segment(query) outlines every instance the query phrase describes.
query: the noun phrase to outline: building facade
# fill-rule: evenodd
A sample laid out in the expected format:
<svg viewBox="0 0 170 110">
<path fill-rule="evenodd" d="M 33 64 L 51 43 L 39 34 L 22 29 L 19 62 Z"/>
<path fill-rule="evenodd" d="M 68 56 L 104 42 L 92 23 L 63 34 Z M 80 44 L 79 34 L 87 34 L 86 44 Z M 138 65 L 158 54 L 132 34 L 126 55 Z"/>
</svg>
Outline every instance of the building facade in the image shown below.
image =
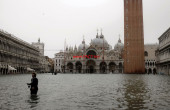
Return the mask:
<svg viewBox="0 0 170 110">
<path fill-rule="evenodd" d="M 170 74 L 170 28 L 166 31 L 158 38 L 159 42 L 159 46 L 156 52 L 157 60 L 157 64 L 156 62 L 157 68 L 157 70 L 159 74 Z"/>
<path fill-rule="evenodd" d="M 44 56 L 44 43 L 40 42 L 40 38 L 39 37 L 38 42 L 33 42 L 32 45 L 38 49 L 40 51 L 39 54 L 40 58 L 39 56 L 39 62 L 40 68 L 39 72 L 42 73 L 47 73 L 51 71 L 51 67 L 50 69 L 51 66 L 47 58 L 47 56 Z"/>
<path fill-rule="evenodd" d="M 145 73 L 150 74 L 156 74 L 157 73 L 156 62 L 156 56 L 155 51 L 157 50 L 158 46 L 158 44 L 145 44 L 144 48 L 145 46 L 144 50 L 145 48 L 144 56 L 145 54 Z"/>
<path fill-rule="evenodd" d="M 38 71 L 39 69 L 39 50 L 30 44 L 2 30 L 0 30 L 0 74 L 17 73 L 25 73 L 29 71 Z"/>
<path fill-rule="evenodd" d="M 104 36 L 101 31 L 101 36 L 100 34 L 99 36 L 97 32 L 96 38 L 93 39 L 89 45 L 86 44 L 84 38 L 81 44 L 77 47 L 75 45 L 74 49 L 73 47 L 66 47 L 66 50 L 64 56 L 64 72 L 69 73 L 123 73 L 123 63 L 122 54 L 124 45 L 122 44 L 120 38 L 117 44 L 115 46 L 113 50 L 112 47 L 105 39 Z"/>
<path fill-rule="evenodd" d="M 44 43 L 40 42 L 40 38 L 39 37 L 38 42 L 33 42 L 32 45 L 38 48 L 40 52 L 40 55 L 43 56 L 44 56 Z"/>
<path fill-rule="evenodd" d="M 48 57 L 49 56 L 45 56 L 47 61 L 49 62 L 49 69 L 51 73 L 54 72 L 54 63 L 53 59 Z"/>
<path fill-rule="evenodd" d="M 86 44 L 84 39 L 82 42 L 78 47 L 76 45 L 73 49 L 73 47 L 66 47 L 66 51 L 64 52 L 60 52 L 55 54 L 54 63 L 54 72 L 56 71 L 58 72 L 59 70 L 64 73 L 64 72 L 67 73 L 124 73 L 124 66 L 123 68 L 124 58 L 123 54 L 124 50 L 124 46 L 119 37 L 119 39 L 116 45 L 115 43 L 114 49 L 112 49 L 111 44 L 110 46 L 106 40 L 105 40 L 103 34 L 99 35 L 97 33 L 96 38 L 93 39 L 89 45 Z M 156 55 L 155 51 L 157 50 L 158 46 L 158 44 L 145 44 L 144 47 L 144 53 L 143 53 L 145 57 L 145 73 L 150 74 L 155 74 L 157 73 L 156 60 Z"/>
<path fill-rule="evenodd" d="M 124 0 L 124 72 L 127 73 L 143 73 L 145 72 L 144 63 L 144 39 L 143 22 L 143 11 L 142 0 Z"/>
<path fill-rule="evenodd" d="M 64 63 L 64 52 L 58 52 L 60 53 L 56 53 L 54 59 L 54 72 L 61 73 L 62 72 L 63 74 L 64 70 L 64 67 L 63 69 Z"/>
</svg>

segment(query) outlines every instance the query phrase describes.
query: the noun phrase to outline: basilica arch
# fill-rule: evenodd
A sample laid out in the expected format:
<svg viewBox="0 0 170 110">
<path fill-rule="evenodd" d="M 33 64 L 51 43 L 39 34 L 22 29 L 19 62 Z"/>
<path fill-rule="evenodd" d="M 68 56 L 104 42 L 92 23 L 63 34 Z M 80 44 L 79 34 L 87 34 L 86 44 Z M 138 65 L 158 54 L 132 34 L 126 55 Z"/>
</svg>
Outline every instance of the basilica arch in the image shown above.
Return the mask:
<svg viewBox="0 0 170 110">
<path fill-rule="evenodd" d="M 92 55 L 93 57 L 92 58 L 94 58 L 95 55 L 96 57 L 97 53 L 94 49 L 92 50 L 88 50 L 86 54 L 88 56 Z M 87 57 L 86 59 L 88 59 Z M 95 58 L 95 59 L 96 59 L 97 58 Z"/>
<path fill-rule="evenodd" d="M 106 62 L 103 62 L 103 60 L 100 64 L 100 73 L 106 73 L 107 71 L 107 66 Z"/>
<path fill-rule="evenodd" d="M 93 60 L 88 60 L 86 63 L 86 72 L 89 73 L 95 73 L 96 71 L 95 67 L 96 65 L 95 61 Z"/>
<path fill-rule="evenodd" d="M 109 65 L 109 72 L 114 73 L 116 69 L 116 65 L 115 62 L 110 62 Z"/>
<path fill-rule="evenodd" d="M 82 71 L 82 63 L 79 61 L 77 61 L 76 64 L 76 73 L 81 73 Z"/>
<path fill-rule="evenodd" d="M 67 65 L 67 69 L 69 73 L 72 73 L 73 71 L 73 63 L 69 62 Z"/>
</svg>

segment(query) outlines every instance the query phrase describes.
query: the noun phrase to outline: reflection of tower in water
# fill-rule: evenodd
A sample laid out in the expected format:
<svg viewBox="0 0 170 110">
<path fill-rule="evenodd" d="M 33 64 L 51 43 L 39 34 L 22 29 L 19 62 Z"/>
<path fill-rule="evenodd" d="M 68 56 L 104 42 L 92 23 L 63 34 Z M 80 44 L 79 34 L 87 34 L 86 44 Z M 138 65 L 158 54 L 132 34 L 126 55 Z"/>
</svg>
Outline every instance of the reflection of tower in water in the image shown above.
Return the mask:
<svg viewBox="0 0 170 110">
<path fill-rule="evenodd" d="M 147 102 L 145 101 L 149 99 L 145 99 L 150 97 L 147 96 L 147 91 L 144 83 L 146 82 L 142 81 L 142 79 L 137 80 L 139 79 L 135 80 L 126 80 L 128 81 L 124 83 L 127 83 L 123 86 L 125 86 L 124 100 L 127 102 L 127 106 L 129 110 L 138 109 L 136 110 L 142 109 L 146 109 L 148 108 L 144 106 Z"/>
</svg>

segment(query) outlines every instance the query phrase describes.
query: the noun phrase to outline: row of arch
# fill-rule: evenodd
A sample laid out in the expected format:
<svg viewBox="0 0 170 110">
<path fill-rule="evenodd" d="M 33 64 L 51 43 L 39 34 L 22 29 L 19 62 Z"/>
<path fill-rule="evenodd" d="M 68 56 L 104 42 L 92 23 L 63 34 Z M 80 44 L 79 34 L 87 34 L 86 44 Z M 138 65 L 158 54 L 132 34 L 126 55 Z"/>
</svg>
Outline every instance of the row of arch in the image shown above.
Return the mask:
<svg viewBox="0 0 170 110">
<path fill-rule="evenodd" d="M 88 60 L 85 65 L 85 68 L 83 68 L 83 64 L 79 61 L 76 62 L 74 66 L 72 62 L 69 62 L 67 65 L 67 72 L 69 72 L 74 73 L 72 72 L 80 73 L 84 73 L 82 72 L 87 73 L 94 73 L 98 72 L 103 73 L 109 73 L 107 72 L 111 73 L 109 72 L 113 73 L 117 71 L 118 72 L 122 73 L 123 71 L 123 65 L 122 63 L 118 63 L 120 64 L 118 65 L 117 66 L 115 62 L 110 62 L 107 66 L 106 62 L 101 62 L 98 66 L 100 67 L 98 68 L 95 67 L 97 66 L 94 60 Z M 75 65 L 75 69 L 74 67 Z"/>
<path fill-rule="evenodd" d="M 155 67 L 156 66 L 156 62 L 154 61 L 150 62 L 145 62 L 145 66 L 150 67 Z"/>
<path fill-rule="evenodd" d="M 27 71 L 28 73 L 27 68 L 19 66 L 14 68 L 17 70 L 9 70 L 7 66 L 5 67 L 0 67 L 0 74 L 9 74 L 22 73 L 27 73 Z"/>
<path fill-rule="evenodd" d="M 28 44 L 22 41 L 14 39 L 7 35 L 2 35 L 0 38 L 0 50 L 3 50 L 1 51 L 0 52 L 0 74 L 18 73 L 23 73 L 27 72 L 27 67 L 30 67 L 36 70 L 40 69 L 39 68 L 39 50 L 31 45 Z M 13 67 L 17 70 L 10 70 L 8 67 L 9 65 Z"/>
<path fill-rule="evenodd" d="M 147 68 L 149 69 L 145 68 L 145 73 L 150 74 L 156 74 L 157 72 L 156 68 Z"/>
</svg>

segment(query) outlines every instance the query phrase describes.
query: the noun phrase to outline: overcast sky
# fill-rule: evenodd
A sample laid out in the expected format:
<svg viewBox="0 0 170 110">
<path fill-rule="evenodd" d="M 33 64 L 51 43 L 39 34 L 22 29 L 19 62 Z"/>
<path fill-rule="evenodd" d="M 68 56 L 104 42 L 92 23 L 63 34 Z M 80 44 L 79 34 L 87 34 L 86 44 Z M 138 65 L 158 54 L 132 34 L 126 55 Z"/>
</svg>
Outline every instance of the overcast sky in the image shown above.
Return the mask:
<svg viewBox="0 0 170 110">
<path fill-rule="evenodd" d="M 66 38 L 67 46 L 72 46 L 79 45 L 82 41 L 84 34 L 86 43 L 89 44 L 91 40 L 95 38 L 96 34 L 96 30 L 102 28 L 105 38 L 112 47 L 117 43 L 120 33 L 122 42 L 124 42 L 124 23 L 123 0 L 0 0 L 0 29 L 2 29 L 29 43 L 37 42 L 39 37 L 41 40 L 41 42 L 45 43 L 45 55 L 46 55 L 52 58 L 54 57 L 54 53 L 64 49 L 64 42 Z M 158 43 L 158 37 L 170 27 L 170 0 L 143 0 L 144 22 L 144 38 L 145 44 L 152 43 Z"/>
</svg>

